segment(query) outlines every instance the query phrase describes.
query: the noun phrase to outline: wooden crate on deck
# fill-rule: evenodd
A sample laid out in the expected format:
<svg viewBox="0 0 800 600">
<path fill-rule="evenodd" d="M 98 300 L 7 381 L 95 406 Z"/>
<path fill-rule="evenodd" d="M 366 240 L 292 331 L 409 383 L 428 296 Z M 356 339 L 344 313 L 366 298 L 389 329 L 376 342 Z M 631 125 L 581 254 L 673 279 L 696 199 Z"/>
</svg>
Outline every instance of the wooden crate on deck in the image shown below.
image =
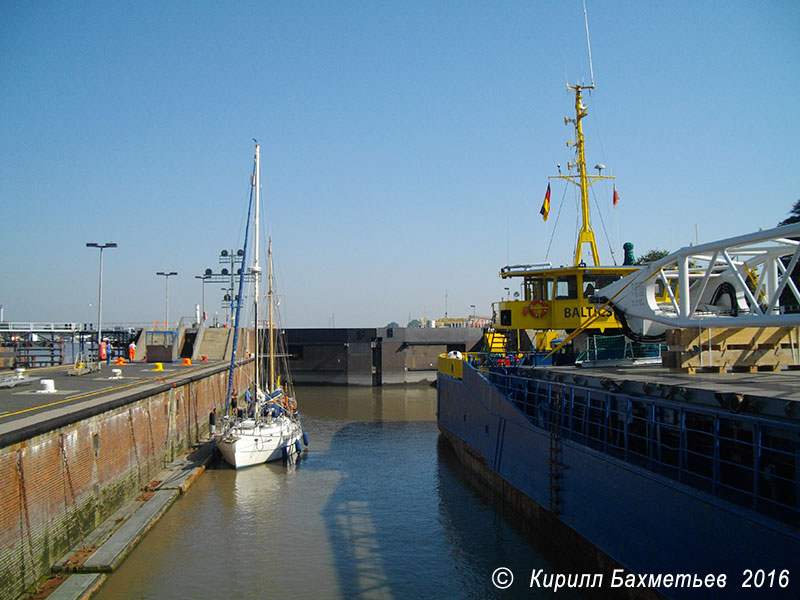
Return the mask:
<svg viewBox="0 0 800 600">
<path fill-rule="evenodd" d="M 699 369 L 721 372 L 729 370 L 738 371 L 779 370 L 783 367 L 796 368 L 800 363 L 800 328 L 782 327 L 757 327 L 759 328 L 677 329 L 666 331 L 666 342 L 669 350 L 663 355 L 662 365 L 667 368 L 692 373 Z"/>
<path fill-rule="evenodd" d="M 14 349 L 11 347 L 4 346 L 0 346 L 0 369 L 5 368 L 12 369 L 15 365 L 15 361 L 16 357 Z"/>
</svg>

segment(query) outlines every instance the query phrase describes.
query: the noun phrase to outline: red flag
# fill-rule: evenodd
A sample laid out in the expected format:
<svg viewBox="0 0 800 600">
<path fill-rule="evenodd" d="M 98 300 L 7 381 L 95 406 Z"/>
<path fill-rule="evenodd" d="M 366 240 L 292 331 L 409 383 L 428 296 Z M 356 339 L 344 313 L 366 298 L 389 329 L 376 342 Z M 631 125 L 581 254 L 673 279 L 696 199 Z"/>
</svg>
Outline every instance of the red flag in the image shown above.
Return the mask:
<svg viewBox="0 0 800 600">
<path fill-rule="evenodd" d="M 542 206 L 539 213 L 543 216 L 543 220 L 546 222 L 548 218 L 550 209 L 550 196 L 551 194 L 550 185 L 548 182 L 548 186 Z"/>
<path fill-rule="evenodd" d="M 616 207 L 616 206 L 619 201 L 619 195 L 617 191 L 615 186 L 614 185 L 613 196 L 613 206 Z"/>
</svg>

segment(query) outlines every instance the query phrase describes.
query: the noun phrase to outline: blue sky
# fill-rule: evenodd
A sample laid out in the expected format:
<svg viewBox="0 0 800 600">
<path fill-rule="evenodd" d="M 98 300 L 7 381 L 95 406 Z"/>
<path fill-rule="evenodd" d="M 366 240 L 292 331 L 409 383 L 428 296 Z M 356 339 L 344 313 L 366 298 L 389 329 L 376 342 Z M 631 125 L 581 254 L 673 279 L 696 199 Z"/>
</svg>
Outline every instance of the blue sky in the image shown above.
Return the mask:
<svg viewBox="0 0 800 600">
<path fill-rule="evenodd" d="M 0 299 L 7 321 L 96 321 L 98 255 L 84 243 L 115 241 L 120 247 L 105 252 L 103 322 L 151 322 L 164 316 L 164 281 L 155 271 L 178 271 L 170 281 L 170 318 L 191 314 L 201 301 L 200 272 L 217 265 L 219 250 L 241 246 L 254 139 L 261 140 L 265 218 L 273 235 L 284 324 L 291 327 L 373 327 L 420 317 L 465 316 L 473 303 L 484 316 L 505 291 L 497 272 L 503 264 L 543 261 L 565 187 L 553 182 L 553 214 L 546 225 L 538 214 L 549 176 L 571 159 L 563 117 L 572 114 L 573 100 L 565 84 L 590 81 L 581 1 L 449 2 L 5 2 L 0 3 L 0 245 Z M 615 177 L 622 202 L 612 211 L 610 186 L 594 185 L 593 221 L 603 263 L 612 262 L 598 208 L 619 261 L 621 243 L 632 240 L 639 255 L 653 248 L 676 249 L 695 241 L 709 241 L 774 226 L 800 197 L 797 142 L 800 132 L 800 4 L 794 1 L 656 2 L 587 0 L 596 89 L 587 98 L 587 163 L 603 162 Z M 572 261 L 577 210 L 571 188 L 566 195 L 548 259 L 559 265 Z M 222 313 L 220 285 L 206 286 L 207 311 Z"/>
</svg>

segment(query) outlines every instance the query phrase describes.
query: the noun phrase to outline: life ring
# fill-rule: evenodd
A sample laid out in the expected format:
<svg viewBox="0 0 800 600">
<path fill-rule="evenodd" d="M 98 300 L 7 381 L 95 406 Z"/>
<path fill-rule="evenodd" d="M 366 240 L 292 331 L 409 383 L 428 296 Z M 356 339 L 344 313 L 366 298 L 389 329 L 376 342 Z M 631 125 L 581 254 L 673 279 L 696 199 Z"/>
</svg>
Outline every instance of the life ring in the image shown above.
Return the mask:
<svg viewBox="0 0 800 600">
<path fill-rule="evenodd" d="M 541 318 L 547 315 L 548 311 L 548 307 L 547 303 L 543 300 L 532 300 L 528 306 L 523 309 L 523 313 L 531 316 L 535 318 Z"/>
</svg>

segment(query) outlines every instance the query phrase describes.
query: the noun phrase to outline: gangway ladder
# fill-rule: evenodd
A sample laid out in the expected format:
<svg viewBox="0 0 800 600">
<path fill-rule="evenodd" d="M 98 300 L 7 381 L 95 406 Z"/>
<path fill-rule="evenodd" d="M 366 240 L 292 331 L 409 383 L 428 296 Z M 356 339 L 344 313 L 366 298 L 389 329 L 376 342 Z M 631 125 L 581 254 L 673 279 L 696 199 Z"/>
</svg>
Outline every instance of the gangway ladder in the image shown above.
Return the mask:
<svg viewBox="0 0 800 600">
<path fill-rule="evenodd" d="M 495 331 L 488 331 L 485 335 L 485 339 L 488 353 L 499 354 L 505 353 L 507 345 L 507 334 Z"/>
<path fill-rule="evenodd" d="M 561 481 L 563 473 L 562 454 L 562 446 L 560 430 L 561 412 L 563 396 L 563 389 L 559 385 L 551 394 L 552 403 L 551 407 L 549 446 L 549 510 L 555 515 L 559 515 L 561 511 Z"/>
<path fill-rule="evenodd" d="M 79 376 L 96 372 L 100 372 L 101 368 L 101 362 L 98 360 L 90 360 L 88 353 L 81 352 L 76 355 L 72 369 L 67 372 L 68 375 L 73 376 Z"/>
</svg>

